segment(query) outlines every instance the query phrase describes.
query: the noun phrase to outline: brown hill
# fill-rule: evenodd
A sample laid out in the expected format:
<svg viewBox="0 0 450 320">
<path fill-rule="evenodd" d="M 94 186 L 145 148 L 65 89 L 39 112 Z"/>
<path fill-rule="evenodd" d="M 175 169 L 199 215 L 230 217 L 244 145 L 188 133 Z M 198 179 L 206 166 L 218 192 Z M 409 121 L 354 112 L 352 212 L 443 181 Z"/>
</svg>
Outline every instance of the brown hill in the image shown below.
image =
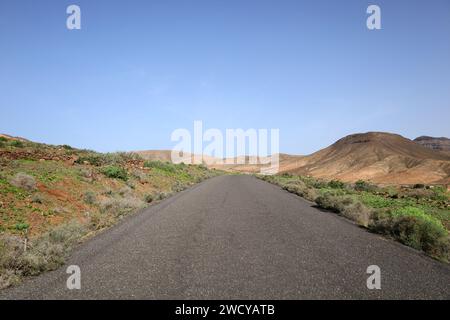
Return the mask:
<svg viewBox="0 0 450 320">
<path fill-rule="evenodd" d="M 396 134 L 377 132 L 370 132 L 362 134 L 355 134 L 342 138 L 332 145 L 313 154 L 298 159 L 294 168 L 285 168 L 281 167 L 281 171 L 329 179 L 339 179 L 345 181 L 354 181 L 362 179 L 378 183 L 410 184 L 415 183 L 450 183 L 450 156 L 427 148 Z"/>
<path fill-rule="evenodd" d="M 415 142 L 420 144 L 426 147 L 431 149 L 436 150 L 450 154 L 450 139 L 443 137 L 436 137 L 422 136 L 415 139 L 414 140 Z"/>
<path fill-rule="evenodd" d="M 16 140 L 24 142 L 29 142 L 31 141 L 24 138 L 11 136 L 6 134 L 0 133 L 0 137 L 1 137 L 11 140 Z"/>
</svg>

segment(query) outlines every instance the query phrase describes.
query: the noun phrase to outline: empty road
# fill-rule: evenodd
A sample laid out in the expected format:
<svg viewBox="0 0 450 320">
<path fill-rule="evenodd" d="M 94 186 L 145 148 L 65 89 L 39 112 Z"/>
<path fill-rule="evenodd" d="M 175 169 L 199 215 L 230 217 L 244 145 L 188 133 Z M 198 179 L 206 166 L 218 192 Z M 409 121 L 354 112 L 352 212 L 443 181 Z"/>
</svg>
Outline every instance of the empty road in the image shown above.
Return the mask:
<svg viewBox="0 0 450 320">
<path fill-rule="evenodd" d="M 308 202 L 273 185 L 249 176 L 221 176 L 201 183 L 139 213 L 123 220 L 120 224 L 77 247 L 66 265 L 58 270 L 28 280 L 18 287 L 2 291 L 0 297 L 4 299 L 255 299 L 411 299 L 450 299 L 450 268 L 398 243 L 368 232 L 334 214 L 317 210 Z M 68 265 L 79 265 L 81 272 L 81 290 L 67 290 L 66 285 L 66 269 Z M 369 265 L 378 265 L 381 270 L 381 290 L 369 290 L 366 285 L 367 276 L 366 270 Z"/>
</svg>

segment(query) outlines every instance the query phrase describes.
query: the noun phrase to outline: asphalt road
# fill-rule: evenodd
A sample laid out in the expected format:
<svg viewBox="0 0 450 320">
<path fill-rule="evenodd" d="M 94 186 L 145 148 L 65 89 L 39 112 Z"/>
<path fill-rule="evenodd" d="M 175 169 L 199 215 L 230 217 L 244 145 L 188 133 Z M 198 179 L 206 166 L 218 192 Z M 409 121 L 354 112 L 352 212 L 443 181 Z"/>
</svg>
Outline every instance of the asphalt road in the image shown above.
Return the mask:
<svg viewBox="0 0 450 320">
<path fill-rule="evenodd" d="M 334 214 L 317 210 L 308 202 L 275 186 L 249 176 L 223 176 L 211 179 L 126 219 L 116 226 L 81 245 L 75 250 L 66 266 L 26 281 L 21 286 L 0 292 L 0 298 L 29 299 L 262 299 L 409 299 L 450 298 L 450 268 L 398 243 L 370 233 Z M 67 265 L 78 265 L 81 270 L 81 290 L 66 289 Z M 366 272 L 368 265 L 378 265 L 381 270 L 381 290 L 369 290 L 366 285 L 368 276 Z"/>
</svg>

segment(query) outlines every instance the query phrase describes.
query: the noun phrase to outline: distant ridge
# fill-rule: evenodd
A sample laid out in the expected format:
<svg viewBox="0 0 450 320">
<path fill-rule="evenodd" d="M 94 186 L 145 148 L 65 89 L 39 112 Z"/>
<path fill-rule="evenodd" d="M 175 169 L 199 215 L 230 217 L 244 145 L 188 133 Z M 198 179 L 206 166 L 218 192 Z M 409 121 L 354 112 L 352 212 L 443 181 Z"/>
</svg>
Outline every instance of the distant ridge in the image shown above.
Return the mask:
<svg viewBox="0 0 450 320">
<path fill-rule="evenodd" d="M 350 182 L 354 182 L 361 179 L 380 184 L 414 184 L 418 183 L 433 184 L 450 184 L 450 152 L 446 151 L 444 147 L 449 139 L 443 138 L 420 137 L 413 141 L 397 134 L 382 132 L 369 132 L 349 135 L 340 139 L 328 147 L 307 156 L 297 156 L 286 154 L 279 154 L 280 164 L 280 173 L 290 173 L 311 176 L 330 180 L 335 179 Z M 246 164 L 223 165 L 214 163 L 215 158 L 206 157 L 205 162 L 209 167 L 246 173 L 259 173 L 262 166 L 258 164 L 250 164 L 247 160 Z M 164 150 L 162 151 L 138 151 L 144 158 L 157 160 L 170 161 L 170 151 Z M 186 154 L 187 159 L 193 155 Z"/>
<path fill-rule="evenodd" d="M 369 132 L 346 136 L 330 146 L 308 156 L 303 157 L 297 164 L 296 168 L 286 170 L 286 172 L 309 175 L 321 178 L 332 179 L 339 179 L 345 181 L 355 181 L 361 179 L 368 180 L 378 183 L 393 183 L 400 184 L 423 183 L 442 183 L 446 184 L 450 182 L 450 156 L 425 147 L 397 134 L 378 132 Z"/>
<path fill-rule="evenodd" d="M 413 140 L 415 141 L 415 142 L 420 144 L 425 147 L 435 150 L 443 151 L 445 152 L 449 152 L 450 154 L 450 139 L 449 139 L 445 137 L 435 137 L 425 136 L 421 136 Z"/>
</svg>

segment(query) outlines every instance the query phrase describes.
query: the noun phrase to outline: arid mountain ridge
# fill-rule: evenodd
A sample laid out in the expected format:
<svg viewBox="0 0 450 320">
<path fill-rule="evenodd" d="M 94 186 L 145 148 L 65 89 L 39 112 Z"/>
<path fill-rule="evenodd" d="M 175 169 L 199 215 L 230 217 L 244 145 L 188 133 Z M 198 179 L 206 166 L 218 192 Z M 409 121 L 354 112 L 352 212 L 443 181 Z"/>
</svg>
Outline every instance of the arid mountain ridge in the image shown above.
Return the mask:
<svg viewBox="0 0 450 320">
<path fill-rule="evenodd" d="M 431 184 L 450 184 L 450 153 L 445 150 L 445 138 L 418 138 L 420 141 L 414 141 L 397 134 L 381 132 L 368 132 L 346 136 L 328 147 L 306 156 L 279 154 L 279 172 L 306 175 L 329 180 L 334 179 L 350 182 L 354 182 L 361 179 L 380 184 L 414 184 L 418 183 Z M 266 165 L 258 164 L 251 164 L 248 160 L 252 157 L 239 157 L 245 163 L 237 164 L 236 158 L 233 164 L 218 164 L 218 159 L 209 156 L 204 158 L 204 163 L 210 167 L 232 171 L 251 173 L 257 173 Z M 142 151 L 138 153 L 148 159 L 154 159 L 170 161 L 170 151 Z M 185 154 L 186 160 L 193 155 Z M 442 147 L 436 147 L 437 143 L 442 143 Z"/>
<path fill-rule="evenodd" d="M 446 152 L 450 154 L 450 139 L 443 137 L 436 137 L 422 136 L 415 139 L 413 140 L 416 142 L 428 148 L 435 150 Z"/>
</svg>

